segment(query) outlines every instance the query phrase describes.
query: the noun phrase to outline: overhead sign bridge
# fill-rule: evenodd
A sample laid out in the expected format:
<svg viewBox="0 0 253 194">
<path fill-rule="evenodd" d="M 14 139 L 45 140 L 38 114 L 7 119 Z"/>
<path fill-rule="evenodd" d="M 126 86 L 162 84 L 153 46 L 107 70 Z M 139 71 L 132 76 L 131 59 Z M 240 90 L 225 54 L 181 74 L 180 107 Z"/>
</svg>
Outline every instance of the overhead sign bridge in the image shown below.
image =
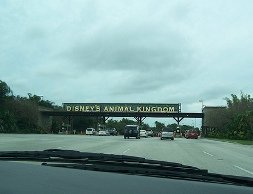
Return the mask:
<svg viewBox="0 0 253 194">
<path fill-rule="evenodd" d="M 55 111 L 41 110 L 42 114 L 45 114 L 51 116 L 67 116 L 70 122 L 72 116 L 79 116 L 96 117 L 101 117 L 104 124 L 109 117 L 134 117 L 138 122 L 141 125 L 143 121 L 146 117 L 153 117 L 168 118 L 170 117 L 175 119 L 178 125 L 182 119 L 187 118 L 202 118 L 203 120 L 204 114 L 202 113 L 181 113 L 181 103 L 175 104 L 161 104 L 139 103 L 63 103 L 63 110 Z"/>
</svg>

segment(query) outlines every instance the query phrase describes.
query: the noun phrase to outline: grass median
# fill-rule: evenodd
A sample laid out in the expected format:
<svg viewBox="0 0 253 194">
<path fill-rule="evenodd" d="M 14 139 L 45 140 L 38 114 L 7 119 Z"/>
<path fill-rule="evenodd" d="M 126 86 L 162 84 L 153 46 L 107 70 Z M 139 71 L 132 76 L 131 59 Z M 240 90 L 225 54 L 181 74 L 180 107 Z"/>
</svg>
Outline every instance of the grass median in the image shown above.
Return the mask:
<svg viewBox="0 0 253 194">
<path fill-rule="evenodd" d="M 235 143 L 245 145 L 253 145 L 253 141 L 251 140 L 237 140 L 225 139 L 211 138 L 205 138 L 208 139 L 218 141 L 227 142 L 231 143 Z"/>
</svg>

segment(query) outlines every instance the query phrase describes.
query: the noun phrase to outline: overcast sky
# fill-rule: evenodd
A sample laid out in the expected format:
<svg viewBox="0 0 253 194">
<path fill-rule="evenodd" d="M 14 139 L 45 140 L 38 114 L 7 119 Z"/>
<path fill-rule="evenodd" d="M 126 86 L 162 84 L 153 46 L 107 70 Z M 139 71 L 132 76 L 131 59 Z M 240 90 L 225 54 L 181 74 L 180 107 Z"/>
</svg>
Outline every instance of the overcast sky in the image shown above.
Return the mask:
<svg viewBox="0 0 253 194">
<path fill-rule="evenodd" d="M 249 0 L 190 0 L 173 1 L 151 0 L 107 0 L 101 1 L 89 0 L 23 0 L 0 0 L 0 80 L 5 81 L 11 88 L 15 95 L 27 96 L 28 93 L 39 95 L 58 104 L 65 102 L 113 102 L 162 103 L 182 103 L 182 112 L 201 112 L 201 104 L 198 100 L 203 99 L 205 106 L 225 105 L 224 97 L 229 97 L 231 93 L 238 94 L 242 92 L 253 95 L 253 1 Z"/>
</svg>

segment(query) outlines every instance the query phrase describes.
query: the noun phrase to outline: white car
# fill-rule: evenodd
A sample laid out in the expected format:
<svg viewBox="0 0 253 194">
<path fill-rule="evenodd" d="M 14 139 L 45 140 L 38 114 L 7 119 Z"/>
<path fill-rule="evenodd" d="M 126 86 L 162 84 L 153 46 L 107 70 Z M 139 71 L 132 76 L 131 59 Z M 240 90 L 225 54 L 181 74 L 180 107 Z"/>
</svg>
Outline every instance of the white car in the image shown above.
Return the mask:
<svg viewBox="0 0 253 194">
<path fill-rule="evenodd" d="M 86 135 L 95 135 L 95 129 L 93 128 L 87 128 L 86 131 Z"/>
<path fill-rule="evenodd" d="M 151 130 L 147 130 L 147 132 L 148 136 L 153 137 L 154 135 L 153 131 Z"/>
<path fill-rule="evenodd" d="M 165 139 L 169 139 L 174 140 L 174 138 L 175 134 L 173 129 L 167 127 L 165 128 L 164 128 L 161 134 L 161 140 Z"/>
<path fill-rule="evenodd" d="M 98 133 L 99 136 L 107 136 L 108 134 L 108 132 L 104 130 L 100 130 Z"/>
<path fill-rule="evenodd" d="M 148 136 L 148 134 L 146 130 L 140 130 L 140 137 L 144 137 L 147 138 Z"/>
</svg>

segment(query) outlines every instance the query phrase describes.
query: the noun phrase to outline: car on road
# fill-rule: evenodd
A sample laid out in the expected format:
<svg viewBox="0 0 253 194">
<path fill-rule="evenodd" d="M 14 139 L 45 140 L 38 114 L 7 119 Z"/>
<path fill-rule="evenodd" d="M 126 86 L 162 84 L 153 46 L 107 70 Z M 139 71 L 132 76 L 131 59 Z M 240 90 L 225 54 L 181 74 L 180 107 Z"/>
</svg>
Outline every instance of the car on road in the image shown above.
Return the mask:
<svg viewBox="0 0 253 194">
<path fill-rule="evenodd" d="M 118 135 L 118 133 L 116 129 L 114 128 L 108 128 L 107 130 L 109 134 L 110 135 L 114 136 Z"/>
<path fill-rule="evenodd" d="M 96 132 L 94 128 L 87 128 L 86 131 L 86 135 L 95 135 Z"/>
<path fill-rule="evenodd" d="M 198 131 L 194 130 L 188 130 L 187 132 L 186 130 L 185 137 L 187 139 L 198 139 L 198 134 L 199 136 Z"/>
<path fill-rule="evenodd" d="M 148 134 L 146 130 L 140 130 L 140 137 L 144 137 L 147 138 L 148 136 Z"/>
<path fill-rule="evenodd" d="M 165 127 L 161 133 L 160 138 L 161 140 L 165 139 L 169 139 L 174 140 L 175 134 L 174 130 L 172 128 L 166 127 Z"/>
<path fill-rule="evenodd" d="M 129 139 L 131 137 L 135 137 L 136 139 L 140 139 L 140 129 L 138 125 L 126 125 L 124 129 L 124 139 L 128 138 Z"/>
<path fill-rule="evenodd" d="M 109 134 L 109 132 L 105 130 L 100 130 L 98 133 L 99 136 L 108 136 Z"/>
<path fill-rule="evenodd" d="M 154 135 L 154 133 L 152 129 L 148 129 L 146 130 L 148 135 L 148 136 L 153 137 Z"/>
</svg>

